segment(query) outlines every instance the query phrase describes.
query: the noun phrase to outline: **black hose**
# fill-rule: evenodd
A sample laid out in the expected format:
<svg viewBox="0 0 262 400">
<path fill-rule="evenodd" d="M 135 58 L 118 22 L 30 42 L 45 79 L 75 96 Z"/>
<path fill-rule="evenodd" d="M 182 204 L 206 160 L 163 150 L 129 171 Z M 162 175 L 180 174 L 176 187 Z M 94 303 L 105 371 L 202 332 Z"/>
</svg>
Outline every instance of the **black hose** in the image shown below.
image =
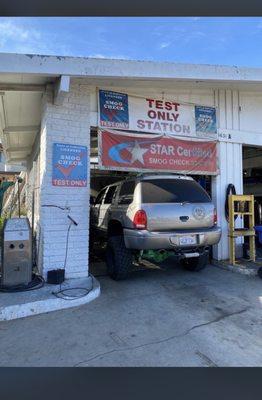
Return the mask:
<svg viewBox="0 0 262 400">
<path fill-rule="evenodd" d="M 22 284 L 10 286 L 5 286 L 1 285 L 0 288 L 0 292 L 4 292 L 8 293 L 19 292 L 28 291 L 32 290 L 39 289 L 44 286 L 45 280 L 44 282 L 44 278 L 40 275 L 36 274 L 33 274 L 33 278 L 32 281 L 27 284 Z"/>
<path fill-rule="evenodd" d="M 229 195 L 234 195 L 236 194 L 236 190 L 234 184 L 230 183 L 230 185 L 229 183 L 226 190 L 225 207 L 225 216 L 227 221 L 229 221 L 229 212 L 228 199 Z M 235 220 L 237 217 L 238 216 L 235 216 Z"/>
</svg>

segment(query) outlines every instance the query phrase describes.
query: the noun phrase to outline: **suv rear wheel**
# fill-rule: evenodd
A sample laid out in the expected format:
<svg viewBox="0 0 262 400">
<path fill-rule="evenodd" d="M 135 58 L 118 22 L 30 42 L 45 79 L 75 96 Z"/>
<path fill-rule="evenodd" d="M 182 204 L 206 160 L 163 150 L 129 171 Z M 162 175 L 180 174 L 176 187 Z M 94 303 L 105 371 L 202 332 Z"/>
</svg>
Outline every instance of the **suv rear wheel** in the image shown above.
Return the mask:
<svg viewBox="0 0 262 400">
<path fill-rule="evenodd" d="M 196 272 L 201 270 L 205 268 L 208 263 L 209 257 L 209 253 L 208 251 L 204 251 L 203 253 L 198 256 L 200 257 L 186 258 L 182 259 L 181 262 L 184 268 L 189 271 L 194 271 Z"/>
<path fill-rule="evenodd" d="M 108 273 L 111 278 L 115 280 L 122 280 L 127 278 L 132 268 L 133 259 L 131 250 L 127 249 L 125 245 L 123 236 L 111 236 L 108 240 L 106 254 L 106 260 Z"/>
</svg>

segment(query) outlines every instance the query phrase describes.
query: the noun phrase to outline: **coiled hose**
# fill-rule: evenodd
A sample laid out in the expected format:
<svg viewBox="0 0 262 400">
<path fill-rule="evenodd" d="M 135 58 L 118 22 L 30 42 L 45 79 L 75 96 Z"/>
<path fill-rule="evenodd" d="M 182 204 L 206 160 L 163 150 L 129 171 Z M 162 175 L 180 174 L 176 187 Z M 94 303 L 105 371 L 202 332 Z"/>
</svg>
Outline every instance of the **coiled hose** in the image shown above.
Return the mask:
<svg viewBox="0 0 262 400">
<path fill-rule="evenodd" d="M 229 195 L 234 195 L 236 194 L 236 190 L 234 184 L 230 183 L 230 185 L 229 183 L 226 190 L 225 207 L 225 216 L 227 221 L 229 222 L 229 212 L 228 199 Z M 238 216 L 235 216 L 235 220 L 237 217 Z"/>
</svg>

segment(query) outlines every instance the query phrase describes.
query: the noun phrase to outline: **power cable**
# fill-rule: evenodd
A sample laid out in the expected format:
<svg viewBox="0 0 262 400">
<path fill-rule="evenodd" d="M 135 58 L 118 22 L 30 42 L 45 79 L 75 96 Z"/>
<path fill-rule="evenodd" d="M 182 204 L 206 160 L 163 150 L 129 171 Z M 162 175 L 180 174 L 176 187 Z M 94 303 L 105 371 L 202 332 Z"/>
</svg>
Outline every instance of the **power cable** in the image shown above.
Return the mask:
<svg viewBox="0 0 262 400">
<path fill-rule="evenodd" d="M 10 286 L 5 286 L 1 285 L 0 288 L 0 292 L 11 293 L 17 292 L 21 292 L 39 289 L 44 286 L 45 282 L 44 278 L 40 275 L 36 273 L 33 273 L 33 279 L 27 284 L 22 284 Z"/>
<path fill-rule="evenodd" d="M 60 286 L 58 291 L 56 292 L 52 292 L 52 294 L 59 298 L 61 298 L 65 300 L 72 300 L 84 297 L 89 294 L 89 293 L 93 288 L 93 277 L 90 273 L 89 276 L 91 276 L 92 282 L 91 288 L 90 289 L 79 287 L 68 288 L 62 289 L 62 283 L 60 283 Z M 69 236 L 70 230 L 73 224 L 78 225 L 68 214 L 68 218 L 70 219 L 70 223 L 67 231 L 66 246 L 65 256 L 64 265 L 63 269 L 66 270 L 67 257 L 68 253 Z M 69 295 L 74 291 L 80 291 L 83 293 L 73 294 Z"/>
<path fill-rule="evenodd" d="M 85 288 L 81 287 L 76 287 L 61 289 L 62 284 L 60 284 L 60 289 L 56 292 L 52 292 L 52 294 L 59 298 L 66 300 L 73 300 L 81 298 L 86 296 L 93 290 L 94 284 L 94 279 L 93 275 L 89 274 L 89 278 L 90 276 L 91 278 L 92 283 L 90 289 Z M 80 294 L 73 294 L 69 295 L 74 291 L 81 291 Z"/>
<path fill-rule="evenodd" d="M 92 283 L 90 289 L 81 287 L 64 288 L 64 290 L 62 287 L 63 283 L 60 283 L 59 290 L 57 291 L 53 291 L 52 294 L 58 298 L 66 300 L 73 300 L 87 296 L 92 290 L 94 285 L 93 275 L 89 274 L 91 278 Z M 77 226 L 79 224 L 69 215 L 67 215 L 67 217 L 70 221 L 70 223 L 67 230 L 66 240 L 65 257 L 63 269 L 65 273 L 66 268 L 68 252 L 69 238 L 70 231 L 72 226 L 73 225 Z M 70 207 L 63 207 L 52 204 L 44 204 L 46 205 L 42 205 L 42 207 L 53 207 L 58 208 L 64 211 L 65 210 L 70 211 Z M 81 292 L 77 294 L 72 294 L 71 293 L 75 291 Z"/>
</svg>

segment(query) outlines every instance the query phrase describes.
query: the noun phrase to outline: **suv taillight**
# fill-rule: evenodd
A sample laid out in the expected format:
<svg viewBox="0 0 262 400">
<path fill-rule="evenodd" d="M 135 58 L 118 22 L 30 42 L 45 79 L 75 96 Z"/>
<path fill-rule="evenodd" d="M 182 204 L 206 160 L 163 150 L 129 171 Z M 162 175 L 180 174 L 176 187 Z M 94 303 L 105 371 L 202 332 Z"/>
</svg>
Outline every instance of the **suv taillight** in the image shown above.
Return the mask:
<svg viewBox="0 0 262 400">
<path fill-rule="evenodd" d="M 216 208 L 214 208 L 213 217 L 213 225 L 216 225 L 217 223 L 217 212 Z"/>
<path fill-rule="evenodd" d="M 140 210 L 135 213 L 133 221 L 134 227 L 136 229 L 146 229 L 147 225 L 147 216 L 145 211 L 144 210 Z"/>
</svg>

